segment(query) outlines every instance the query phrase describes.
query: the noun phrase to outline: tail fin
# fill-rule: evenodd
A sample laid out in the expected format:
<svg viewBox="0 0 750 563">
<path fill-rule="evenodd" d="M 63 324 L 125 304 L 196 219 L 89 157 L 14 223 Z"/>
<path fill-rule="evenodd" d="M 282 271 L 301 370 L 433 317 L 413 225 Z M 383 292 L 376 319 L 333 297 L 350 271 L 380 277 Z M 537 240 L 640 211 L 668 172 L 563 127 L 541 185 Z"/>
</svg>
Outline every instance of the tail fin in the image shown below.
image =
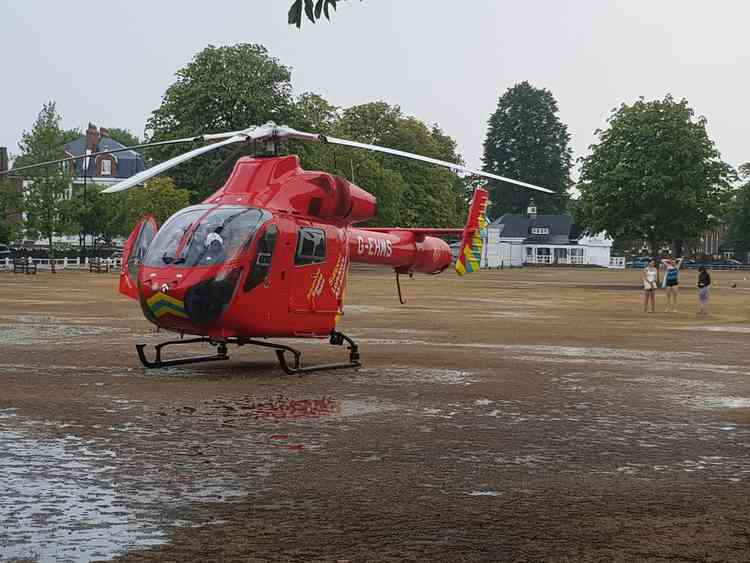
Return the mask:
<svg viewBox="0 0 750 563">
<path fill-rule="evenodd" d="M 459 275 L 463 275 L 476 271 L 480 269 L 481 258 L 483 250 L 483 244 L 481 236 L 481 231 L 487 227 L 486 211 L 488 196 L 487 190 L 480 188 L 476 188 L 473 197 L 469 212 L 467 223 L 464 228 L 462 241 L 458 257 L 455 266 L 456 271 Z"/>
</svg>

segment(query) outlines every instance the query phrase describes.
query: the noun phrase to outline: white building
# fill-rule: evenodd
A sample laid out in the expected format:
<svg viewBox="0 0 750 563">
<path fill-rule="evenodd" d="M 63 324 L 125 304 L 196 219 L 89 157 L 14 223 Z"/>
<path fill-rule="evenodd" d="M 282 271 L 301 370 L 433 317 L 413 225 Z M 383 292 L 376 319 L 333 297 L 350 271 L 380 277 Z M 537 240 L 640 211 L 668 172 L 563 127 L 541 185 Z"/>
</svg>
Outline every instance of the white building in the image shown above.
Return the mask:
<svg viewBox="0 0 750 563">
<path fill-rule="evenodd" d="M 536 205 L 532 201 L 526 214 L 506 214 L 489 224 L 486 230 L 482 268 L 518 267 L 528 264 L 548 264 L 593 265 L 605 267 L 624 268 L 624 258 L 611 257 L 612 240 L 603 233 L 595 235 L 580 232 L 569 214 L 546 215 L 537 213 Z"/>
</svg>

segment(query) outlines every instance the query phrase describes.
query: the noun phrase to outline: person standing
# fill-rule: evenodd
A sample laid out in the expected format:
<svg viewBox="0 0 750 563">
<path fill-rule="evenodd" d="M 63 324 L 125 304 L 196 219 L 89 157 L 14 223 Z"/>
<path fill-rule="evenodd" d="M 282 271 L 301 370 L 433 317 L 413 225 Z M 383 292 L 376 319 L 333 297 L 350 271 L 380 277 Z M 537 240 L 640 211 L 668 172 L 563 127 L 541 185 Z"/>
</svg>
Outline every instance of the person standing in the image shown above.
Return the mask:
<svg viewBox="0 0 750 563">
<path fill-rule="evenodd" d="M 655 260 L 651 259 L 643 271 L 642 278 L 644 290 L 644 312 L 649 312 L 653 313 L 655 310 L 655 296 L 658 284 L 658 270 Z M 650 312 L 649 309 L 649 302 L 650 304 Z"/>
<path fill-rule="evenodd" d="M 708 314 L 708 305 L 710 294 L 711 276 L 703 265 L 699 269 L 699 274 L 697 288 L 698 286 L 699 304 L 699 309 L 698 314 Z"/>
<path fill-rule="evenodd" d="M 670 312 L 670 302 L 671 304 L 671 311 L 677 313 L 677 292 L 679 284 L 679 270 L 683 262 L 683 258 L 680 258 L 675 261 L 670 258 L 662 259 L 662 264 L 665 270 L 663 285 L 666 290 L 667 303 L 665 312 Z"/>
</svg>

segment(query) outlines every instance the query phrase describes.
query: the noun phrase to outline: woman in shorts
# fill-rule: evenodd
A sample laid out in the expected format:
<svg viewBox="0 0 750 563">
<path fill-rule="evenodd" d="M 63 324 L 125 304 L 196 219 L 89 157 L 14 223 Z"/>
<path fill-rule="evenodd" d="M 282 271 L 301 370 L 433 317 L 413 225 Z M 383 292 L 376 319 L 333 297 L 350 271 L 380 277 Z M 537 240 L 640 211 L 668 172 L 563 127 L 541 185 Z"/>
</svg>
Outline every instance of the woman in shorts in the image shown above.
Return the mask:
<svg viewBox="0 0 750 563">
<path fill-rule="evenodd" d="M 644 312 L 649 312 L 653 313 L 655 309 L 655 295 L 658 284 L 658 270 L 656 265 L 656 261 L 652 259 L 648 263 L 642 274 L 642 278 L 644 290 Z M 649 302 L 650 304 L 650 312 L 649 309 Z"/>
<path fill-rule="evenodd" d="M 708 305 L 710 294 L 711 276 L 703 265 L 699 269 L 699 274 L 697 288 L 698 286 L 699 304 L 699 309 L 698 314 L 708 314 Z"/>
<path fill-rule="evenodd" d="M 679 283 L 679 270 L 683 262 L 683 258 L 680 258 L 674 261 L 670 258 L 665 258 L 662 262 L 665 272 L 663 286 L 666 290 L 667 303 L 665 312 L 670 312 L 670 303 L 672 304 L 671 308 L 672 312 L 677 312 L 677 291 Z"/>
</svg>

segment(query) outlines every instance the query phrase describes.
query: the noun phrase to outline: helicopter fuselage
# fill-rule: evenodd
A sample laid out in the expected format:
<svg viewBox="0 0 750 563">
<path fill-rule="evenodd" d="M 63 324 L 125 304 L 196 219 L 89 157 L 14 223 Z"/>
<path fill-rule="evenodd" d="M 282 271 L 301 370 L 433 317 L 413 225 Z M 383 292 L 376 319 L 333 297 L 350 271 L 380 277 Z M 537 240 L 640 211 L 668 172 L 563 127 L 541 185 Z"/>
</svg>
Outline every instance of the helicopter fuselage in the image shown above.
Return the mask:
<svg viewBox="0 0 750 563">
<path fill-rule="evenodd" d="M 201 204 L 180 210 L 159 229 L 153 219 L 147 218 L 134 229 L 125 249 L 119 291 L 140 301 L 144 315 L 157 326 L 172 331 L 209 337 L 213 339 L 299 336 L 324 337 L 331 334 L 343 312 L 350 264 L 357 262 L 390 267 L 401 273 L 440 273 L 452 263 L 449 244 L 430 234 L 457 230 L 383 229 L 356 228 L 352 225 L 369 220 L 378 212 L 375 198 L 363 189 L 331 173 L 302 171 L 297 156 L 268 158 L 240 158 L 226 184 Z"/>
</svg>

